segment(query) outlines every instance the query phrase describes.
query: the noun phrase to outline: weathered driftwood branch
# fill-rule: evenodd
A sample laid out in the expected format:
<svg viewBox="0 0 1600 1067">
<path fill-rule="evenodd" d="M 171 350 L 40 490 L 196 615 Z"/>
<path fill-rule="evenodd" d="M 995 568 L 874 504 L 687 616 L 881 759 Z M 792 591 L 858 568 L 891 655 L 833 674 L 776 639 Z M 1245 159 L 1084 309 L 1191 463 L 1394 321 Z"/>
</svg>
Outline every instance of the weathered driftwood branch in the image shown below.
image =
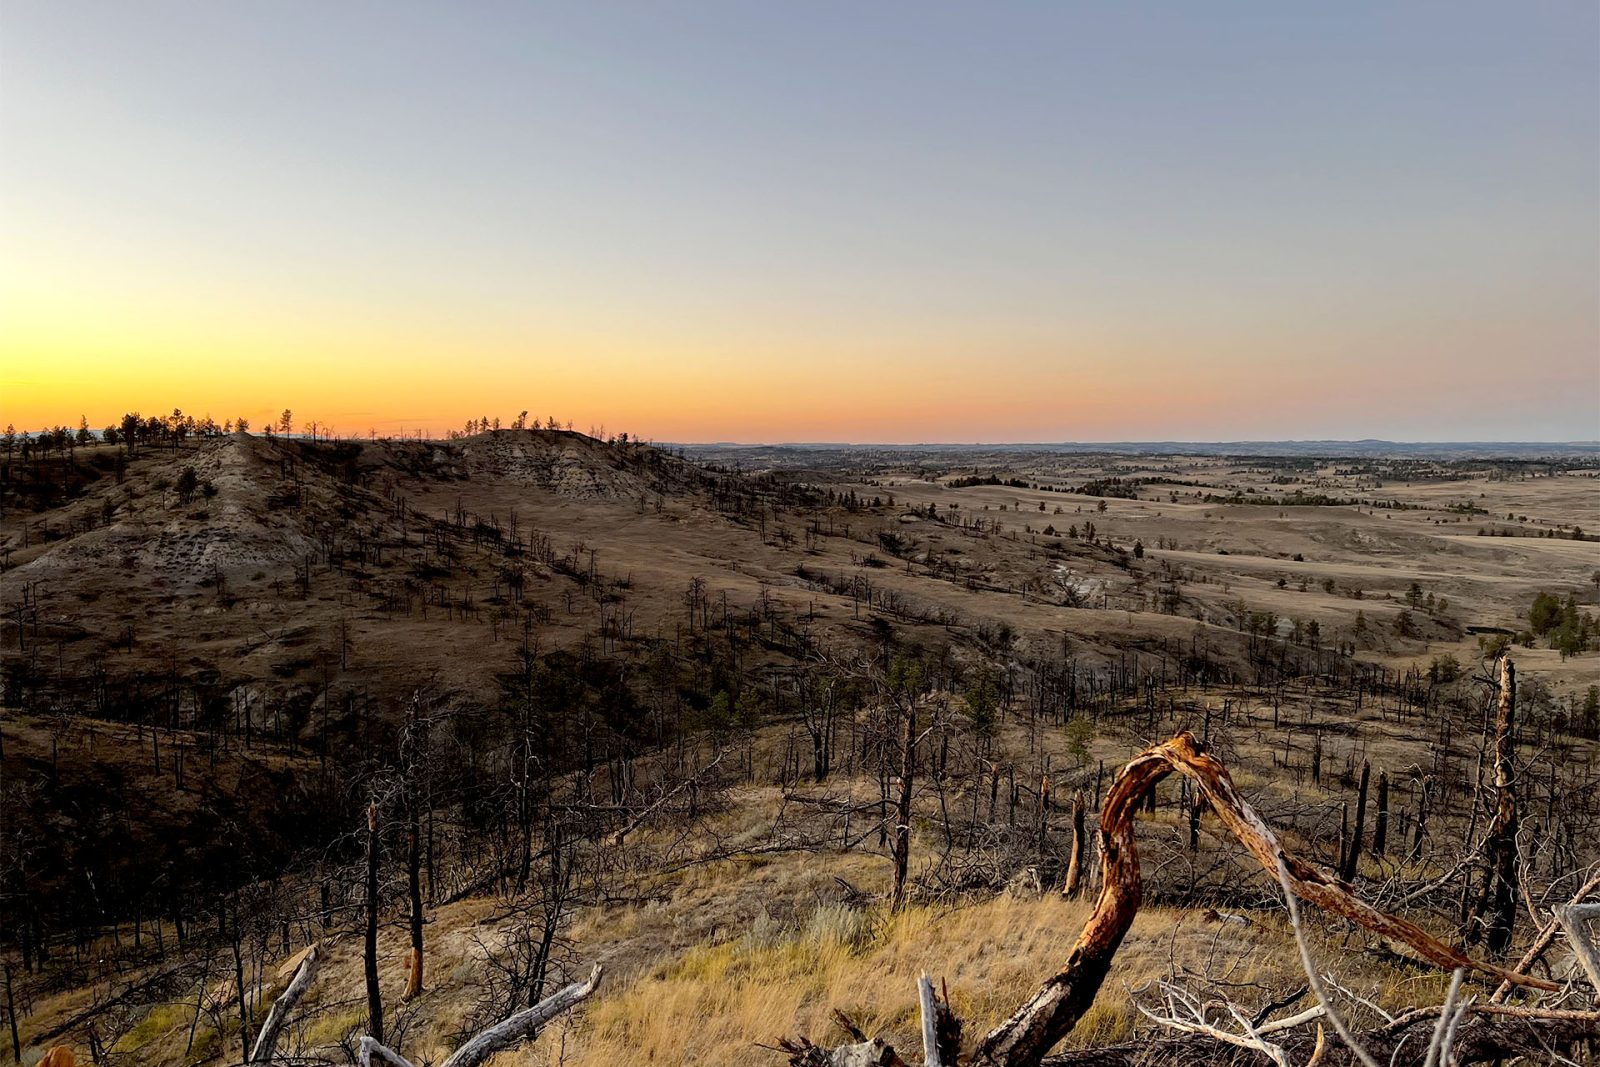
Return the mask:
<svg viewBox="0 0 1600 1067">
<path fill-rule="evenodd" d="M 415 1067 L 409 1061 L 377 1041 L 369 1035 L 361 1037 L 358 1055 L 358 1067 L 373 1067 L 374 1062 L 386 1064 L 390 1067 Z"/>
<path fill-rule="evenodd" d="M 1189 777 L 1205 796 L 1216 815 L 1270 874 L 1282 873 L 1294 895 L 1412 949 L 1425 959 L 1445 969 L 1468 968 L 1494 975 L 1513 984 L 1549 990 L 1558 988 L 1550 983 L 1470 958 L 1407 920 L 1378 911 L 1357 898 L 1335 877 L 1285 852 L 1273 832 L 1237 792 L 1223 764 L 1206 752 L 1191 734 L 1184 732 L 1137 755 L 1119 774 L 1108 795 L 1101 816 L 1102 889 L 1095 908 L 1079 936 L 1062 971 L 1048 980 L 1016 1013 L 982 1039 L 971 1062 L 976 1067 L 1034 1067 L 1071 1030 L 1091 1006 L 1142 901 L 1142 884 L 1134 832 L 1134 817 L 1139 804 L 1158 781 L 1175 771 Z M 794 1064 L 839 1066 L 843 1061 L 810 1056 L 817 1046 L 788 1044 Z"/>
<path fill-rule="evenodd" d="M 494 1054 L 511 1048 L 533 1037 L 551 1020 L 569 1010 L 592 994 L 599 984 L 603 970 L 595 964 L 587 980 L 569 985 L 534 1006 L 519 1012 L 478 1034 L 445 1060 L 441 1067 L 476 1067 Z"/>
<path fill-rule="evenodd" d="M 548 1022 L 572 1008 L 593 993 L 598 985 L 603 972 L 597 964 L 586 981 L 569 985 L 530 1008 L 521 1011 L 477 1034 L 446 1059 L 440 1067 L 477 1067 L 496 1053 L 510 1049 L 535 1036 Z M 415 1067 L 409 1061 L 369 1036 L 361 1038 L 358 1060 L 359 1067 L 373 1067 L 374 1062 L 394 1067 Z"/>
<path fill-rule="evenodd" d="M 1453 974 L 1446 998 L 1429 1044 L 1423 1067 L 1435 1067 L 1440 1064 L 1448 1064 L 1455 1033 L 1467 1004 L 1457 1008 L 1457 998 L 1465 971 L 1458 968 Z"/>
<path fill-rule="evenodd" d="M 959 1054 L 962 1023 L 949 1007 L 947 996 L 941 997 L 934 989 L 932 979 L 923 972 L 918 984 L 924 1054 L 924 1067 L 956 1067 Z"/>
<path fill-rule="evenodd" d="M 938 1041 L 936 998 L 931 978 L 924 972 L 920 977 L 918 983 L 922 1038 L 924 1050 L 924 1067 L 943 1067 Z"/>
<path fill-rule="evenodd" d="M 279 1036 L 290 1012 L 309 987 L 321 960 L 321 943 L 312 943 L 285 991 L 275 1000 L 260 1030 L 247 1062 L 253 1064 L 270 1062 Z"/>
<path fill-rule="evenodd" d="M 1164 1013 L 1158 1013 L 1136 1001 L 1135 1006 L 1142 1014 L 1164 1027 L 1243 1049 L 1255 1050 L 1279 1067 L 1292 1067 L 1285 1051 L 1278 1045 L 1267 1041 L 1266 1037 L 1279 1031 L 1288 1030 L 1322 1018 L 1326 1011 L 1319 1005 L 1286 1019 L 1270 1023 L 1260 1023 L 1248 1018 L 1231 1002 L 1224 1005 L 1242 1031 L 1237 1033 L 1217 1025 L 1208 1017 L 1212 1002 L 1203 1001 L 1170 982 L 1157 982 L 1163 995 Z"/>
<path fill-rule="evenodd" d="M 790 1064 L 796 1067 L 910 1067 L 899 1056 L 893 1046 L 878 1038 L 832 1047 L 817 1046 L 802 1037 L 791 1039 L 780 1039 L 777 1046 L 790 1055 Z"/>
</svg>

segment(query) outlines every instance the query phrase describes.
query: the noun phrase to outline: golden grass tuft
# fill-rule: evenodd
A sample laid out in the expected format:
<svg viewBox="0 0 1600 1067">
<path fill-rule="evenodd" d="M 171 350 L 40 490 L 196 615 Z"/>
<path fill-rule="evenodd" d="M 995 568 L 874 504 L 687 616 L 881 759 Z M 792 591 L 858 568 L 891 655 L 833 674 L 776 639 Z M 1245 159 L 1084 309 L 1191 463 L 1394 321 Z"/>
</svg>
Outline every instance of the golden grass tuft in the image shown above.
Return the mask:
<svg viewBox="0 0 1600 1067">
<path fill-rule="evenodd" d="M 566 1067 L 598 1067 L 619 1062 L 709 1064 L 748 1060 L 755 1045 L 798 1033 L 820 1040 L 839 1038 L 830 1012 L 840 1008 L 868 1032 L 913 1039 L 917 1015 L 914 979 L 923 970 L 947 980 L 953 1002 L 973 1039 L 1006 1016 L 1064 961 L 1089 906 L 1059 899 L 1004 896 L 964 907 L 912 907 L 898 914 L 826 905 L 781 928 L 759 921 L 738 938 L 690 949 L 680 957 L 602 995 L 572 1031 L 547 1036 L 509 1061 L 526 1067 L 553 1062 L 559 1043 Z M 1070 1043 L 1102 1043 L 1128 1039 L 1137 1017 L 1125 989 L 1166 974 L 1175 953 L 1216 952 L 1216 928 L 1195 928 L 1172 935 L 1182 913 L 1152 907 L 1142 912 L 1097 1003 L 1083 1021 Z M 1253 926 L 1227 932 L 1228 945 L 1219 954 L 1248 961 L 1240 966 L 1256 977 L 1294 963 L 1275 946 L 1277 932 Z"/>
</svg>

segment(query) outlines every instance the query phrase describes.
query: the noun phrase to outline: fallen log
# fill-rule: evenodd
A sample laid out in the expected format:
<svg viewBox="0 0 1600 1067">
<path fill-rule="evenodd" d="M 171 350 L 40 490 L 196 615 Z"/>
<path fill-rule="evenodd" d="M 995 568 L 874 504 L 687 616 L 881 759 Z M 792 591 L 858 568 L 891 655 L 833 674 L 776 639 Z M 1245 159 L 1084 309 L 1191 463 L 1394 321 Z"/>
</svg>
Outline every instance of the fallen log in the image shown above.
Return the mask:
<svg viewBox="0 0 1600 1067">
<path fill-rule="evenodd" d="M 544 1000 L 479 1033 L 445 1060 L 441 1067 L 476 1067 L 494 1054 L 511 1048 L 533 1037 L 551 1020 L 572 1008 L 592 994 L 598 986 L 603 972 L 598 963 L 584 982 L 570 984 Z"/>
<path fill-rule="evenodd" d="M 395 1067 L 415 1067 L 408 1060 L 378 1042 L 368 1034 L 361 1038 L 358 1055 L 358 1067 L 373 1067 L 374 1063 Z"/>
</svg>

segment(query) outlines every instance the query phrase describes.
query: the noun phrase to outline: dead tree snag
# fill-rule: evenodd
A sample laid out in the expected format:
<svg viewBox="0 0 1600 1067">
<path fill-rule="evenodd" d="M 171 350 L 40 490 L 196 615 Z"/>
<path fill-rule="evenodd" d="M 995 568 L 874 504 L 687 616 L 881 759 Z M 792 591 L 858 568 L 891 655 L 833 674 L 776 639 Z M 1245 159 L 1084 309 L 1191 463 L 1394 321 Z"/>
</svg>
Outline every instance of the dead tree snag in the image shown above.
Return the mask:
<svg viewBox="0 0 1600 1067">
<path fill-rule="evenodd" d="M 1510 943 L 1517 909 L 1518 857 L 1516 843 L 1519 816 L 1515 788 L 1514 754 L 1515 744 L 1515 667 L 1508 655 L 1501 660 L 1495 743 L 1495 815 L 1488 832 L 1484 877 L 1469 915 L 1465 935 L 1469 945 L 1484 940 L 1491 954 L 1501 956 Z"/>
</svg>

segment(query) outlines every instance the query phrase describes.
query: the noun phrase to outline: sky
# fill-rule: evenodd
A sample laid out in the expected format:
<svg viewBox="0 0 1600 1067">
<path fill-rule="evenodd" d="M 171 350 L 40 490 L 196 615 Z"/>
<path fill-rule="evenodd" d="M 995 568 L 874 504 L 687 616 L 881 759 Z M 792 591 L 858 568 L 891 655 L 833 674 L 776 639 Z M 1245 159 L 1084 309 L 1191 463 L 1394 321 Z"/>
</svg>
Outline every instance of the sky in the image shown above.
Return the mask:
<svg viewBox="0 0 1600 1067">
<path fill-rule="evenodd" d="M 802 2 L 480 3 L 0 0 L 0 423 L 106 425 L 128 409 L 263 420 L 283 408 L 347 433 L 444 430 L 521 411 L 656 440 L 909 442 L 1277 439 L 1564 440 L 1600 438 L 1600 6 L 1590 0 L 1363 4 Z"/>
</svg>

